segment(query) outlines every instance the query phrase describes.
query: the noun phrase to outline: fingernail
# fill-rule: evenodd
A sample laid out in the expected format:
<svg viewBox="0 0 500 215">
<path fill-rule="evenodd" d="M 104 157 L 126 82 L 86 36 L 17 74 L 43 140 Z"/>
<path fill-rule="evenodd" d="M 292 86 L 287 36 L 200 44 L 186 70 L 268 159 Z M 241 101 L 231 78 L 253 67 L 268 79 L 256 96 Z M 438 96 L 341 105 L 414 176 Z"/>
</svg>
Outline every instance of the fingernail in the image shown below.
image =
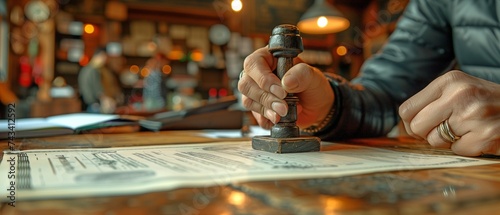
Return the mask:
<svg viewBox="0 0 500 215">
<path fill-rule="evenodd" d="M 270 88 L 271 93 L 275 95 L 276 96 L 281 99 L 285 98 L 287 93 L 285 92 L 281 86 L 276 85 L 272 85 Z"/>
<path fill-rule="evenodd" d="M 268 108 L 265 112 L 265 116 L 274 123 L 275 123 L 276 118 L 276 114 L 273 110 L 269 109 Z"/>
<path fill-rule="evenodd" d="M 273 102 L 271 106 L 274 111 L 281 116 L 285 116 L 287 113 L 286 106 L 284 104 L 277 102 Z"/>
</svg>

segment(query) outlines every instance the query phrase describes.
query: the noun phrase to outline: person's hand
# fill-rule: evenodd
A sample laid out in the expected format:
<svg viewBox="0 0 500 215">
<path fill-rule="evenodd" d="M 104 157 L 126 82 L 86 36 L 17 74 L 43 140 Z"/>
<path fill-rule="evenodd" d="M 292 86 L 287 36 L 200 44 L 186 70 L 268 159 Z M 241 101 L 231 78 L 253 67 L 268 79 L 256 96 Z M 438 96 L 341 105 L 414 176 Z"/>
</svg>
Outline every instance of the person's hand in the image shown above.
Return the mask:
<svg viewBox="0 0 500 215">
<path fill-rule="evenodd" d="M 451 147 L 452 151 L 458 155 L 471 156 L 478 156 L 482 154 L 489 154 L 500 155 L 500 85 L 485 80 L 470 76 L 460 71 L 451 71 L 435 79 L 425 88 L 403 103 L 399 109 L 399 113 L 402 119 L 407 132 L 410 135 L 417 138 L 427 140 L 428 143 L 436 147 Z M 452 143 L 446 136 L 447 129 L 459 138 L 459 139 Z M 439 128 L 440 124 L 448 119 L 448 128 L 443 127 Z"/>
<path fill-rule="evenodd" d="M 238 83 L 238 88 L 242 95 L 242 102 L 244 107 L 252 111 L 253 114 L 260 126 L 268 129 L 278 122 L 281 116 L 285 116 L 288 111 L 288 107 L 284 99 L 288 93 L 292 93 L 300 99 L 297 105 L 297 120 L 296 124 L 301 128 L 307 127 L 325 118 L 333 104 L 334 94 L 328 81 L 321 71 L 302 62 L 298 58 L 294 58 L 295 64 L 284 76 L 281 81 L 272 71 L 276 68 L 277 59 L 272 56 L 265 47 L 257 50 L 246 58 L 244 62 L 244 69 L 241 77 Z"/>
</svg>

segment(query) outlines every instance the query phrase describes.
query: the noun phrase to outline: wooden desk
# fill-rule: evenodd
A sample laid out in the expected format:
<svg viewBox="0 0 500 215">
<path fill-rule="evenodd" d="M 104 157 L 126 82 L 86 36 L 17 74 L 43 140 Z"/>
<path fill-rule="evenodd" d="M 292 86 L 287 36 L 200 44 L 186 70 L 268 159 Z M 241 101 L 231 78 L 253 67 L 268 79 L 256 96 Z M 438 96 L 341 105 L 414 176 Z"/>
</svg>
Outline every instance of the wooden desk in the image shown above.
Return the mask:
<svg viewBox="0 0 500 215">
<path fill-rule="evenodd" d="M 276 215 L 283 214 L 455 214 L 493 214 L 500 211 L 500 164 L 482 166 L 411 171 L 396 171 L 335 178 L 316 178 L 301 180 L 282 180 L 259 182 L 238 183 L 225 186 L 216 186 L 178 189 L 169 191 L 155 192 L 138 195 L 30 201 L 18 201 L 15 208 L 5 204 L 0 206 L 0 214 L 6 215 L 17 214 L 34 214 L 38 215 L 51 214 L 102 214 L 106 215 L 125 214 L 268 214 Z M 149 132 L 118 134 L 89 134 L 18 140 L 17 145 L 21 150 L 40 148 L 106 147 L 202 142 L 214 141 L 213 139 L 192 136 L 197 131 L 166 131 L 157 133 Z M 440 150 L 431 148 L 425 143 L 406 138 L 397 139 L 375 139 L 353 140 L 348 142 L 355 144 L 374 146 L 388 149 L 430 154 L 451 154 L 450 150 Z M 7 144 L 4 140 L 0 145 L 1 150 L 7 149 Z"/>
</svg>

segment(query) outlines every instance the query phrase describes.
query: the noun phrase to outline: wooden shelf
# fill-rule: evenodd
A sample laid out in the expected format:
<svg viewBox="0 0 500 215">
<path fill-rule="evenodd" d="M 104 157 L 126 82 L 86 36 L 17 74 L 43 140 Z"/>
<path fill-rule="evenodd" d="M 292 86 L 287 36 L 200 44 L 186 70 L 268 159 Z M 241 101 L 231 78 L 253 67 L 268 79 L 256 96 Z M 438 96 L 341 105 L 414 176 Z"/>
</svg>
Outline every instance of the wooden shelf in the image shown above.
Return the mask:
<svg viewBox="0 0 500 215">
<path fill-rule="evenodd" d="M 128 20 L 141 20 L 158 21 L 170 23 L 192 25 L 206 26 L 210 26 L 216 24 L 220 24 L 222 21 L 214 9 L 211 10 L 206 8 L 177 7 L 168 7 L 167 3 L 163 4 L 150 4 L 140 2 L 142 3 L 126 3 L 128 10 Z"/>
</svg>

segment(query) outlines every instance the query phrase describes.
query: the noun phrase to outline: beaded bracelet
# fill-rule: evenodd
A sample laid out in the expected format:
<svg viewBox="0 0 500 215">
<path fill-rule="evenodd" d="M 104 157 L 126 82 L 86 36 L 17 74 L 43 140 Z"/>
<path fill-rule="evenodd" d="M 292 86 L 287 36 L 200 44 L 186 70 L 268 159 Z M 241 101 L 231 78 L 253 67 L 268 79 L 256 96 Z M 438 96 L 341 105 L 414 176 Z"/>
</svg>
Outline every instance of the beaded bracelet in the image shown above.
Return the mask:
<svg viewBox="0 0 500 215">
<path fill-rule="evenodd" d="M 339 101 L 341 100 L 339 91 L 338 93 L 337 91 L 337 87 L 336 86 L 340 83 L 344 83 L 346 80 L 339 77 L 332 77 L 328 75 L 325 74 L 325 75 L 329 82 L 334 92 L 335 100 L 327 115 L 319 124 L 310 126 L 310 127 L 300 130 L 304 132 L 311 134 L 316 134 L 323 131 L 325 128 L 330 127 L 334 120 L 334 116 L 338 115 L 338 111 L 340 111 L 338 108 L 340 107 L 340 103 Z"/>
<path fill-rule="evenodd" d="M 301 130 L 304 132 L 313 134 L 316 133 L 317 133 L 325 128 L 329 123 L 332 119 L 335 112 L 335 105 L 332 105 L 332 107 L 327 115 L 319 124 L 310 126 L 310 127 Z"/>
</svg>

